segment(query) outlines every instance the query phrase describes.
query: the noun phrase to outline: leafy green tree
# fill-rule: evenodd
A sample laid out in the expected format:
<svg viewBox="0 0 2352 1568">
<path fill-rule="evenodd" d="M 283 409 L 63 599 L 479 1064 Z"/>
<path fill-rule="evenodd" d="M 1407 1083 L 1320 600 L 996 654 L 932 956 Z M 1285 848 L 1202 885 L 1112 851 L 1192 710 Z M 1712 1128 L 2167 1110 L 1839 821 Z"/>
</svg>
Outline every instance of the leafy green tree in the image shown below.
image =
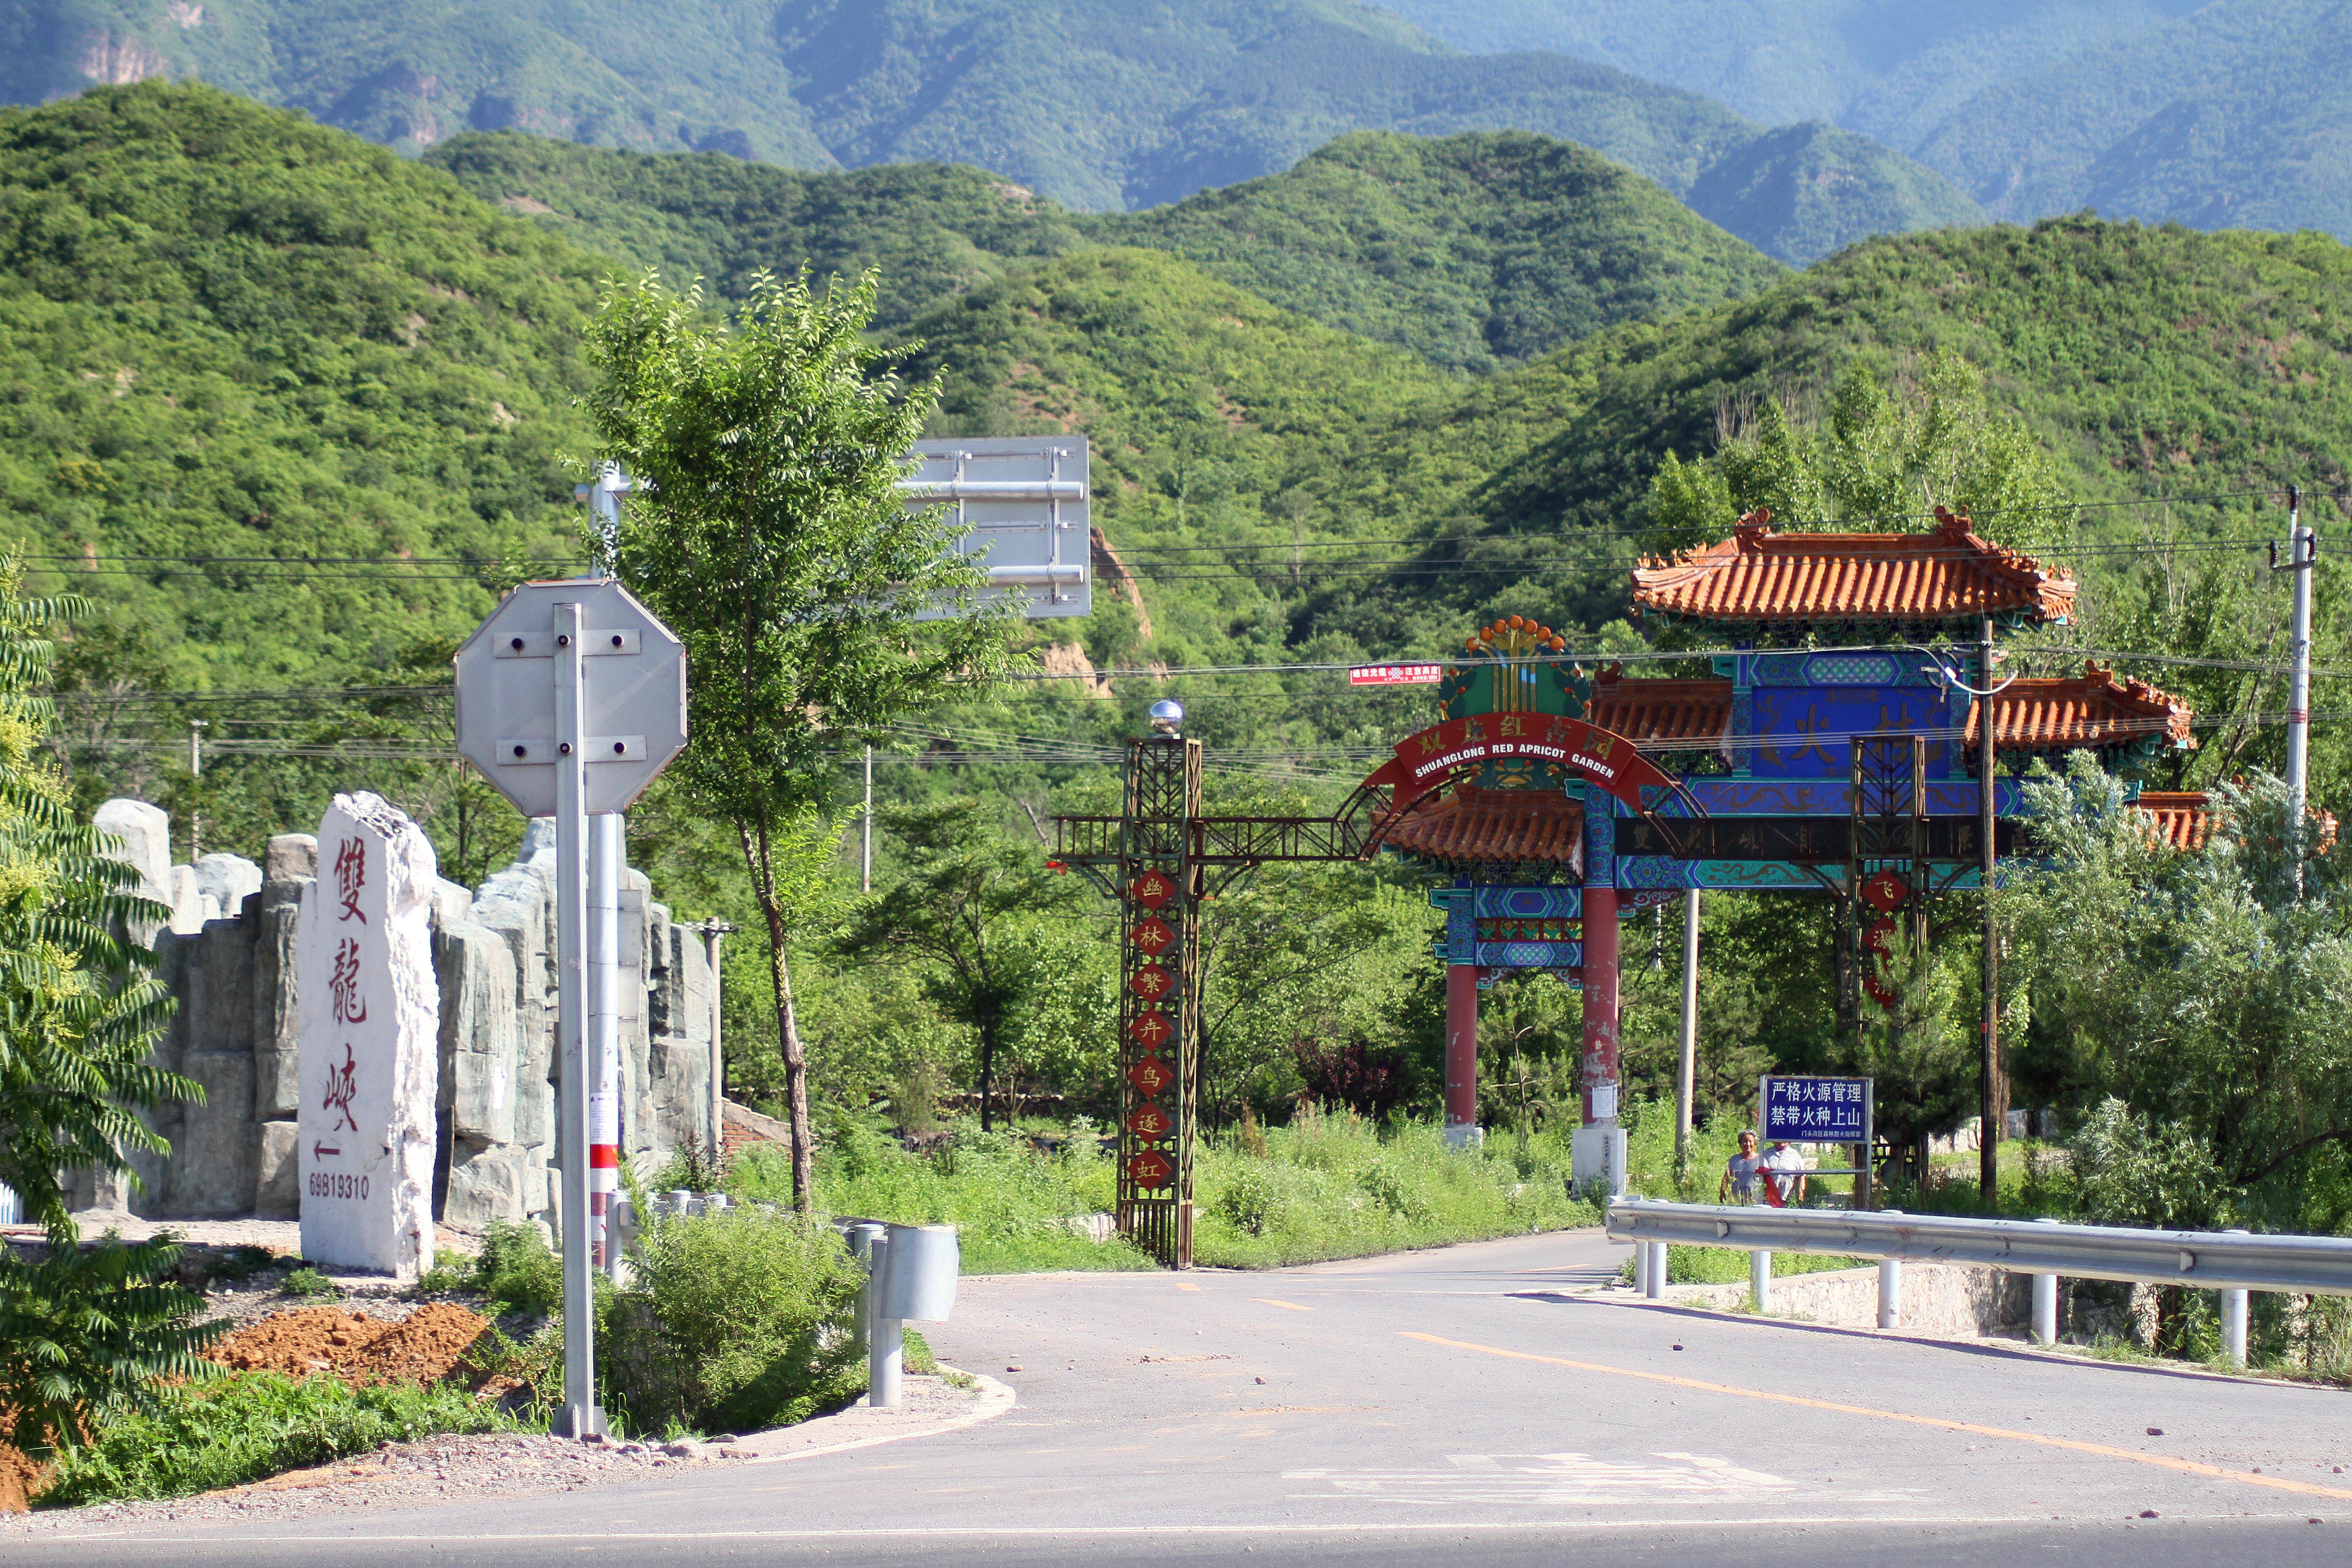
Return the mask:
<svg viewBox="0 0 2352 1568">
<path fill-rule="evenodd" d="M 112 847 L 71 813 L 65 781 L 38 750 L 51 704 L 35 693 L 55 663 L 47 628 L 91 610 L 79 598 L 19 601 L 16 562 L 0 560 L 0 1176 L 47 1232 L 47 1249 L 37 1260 L 0 1250 L 0 1438 L 26 1447 L 76 1444 L 110 1411 L 154 1402 L 158 1378 L 195 1373 L 195 1352 L 222 1331 L 191 1327 L 199 1301 L 167 1278 L 177 1251 L 167 1240 L 81 1251 L 60 1177 L 72 1165 L 123 1169 L 125 1150 L 166 1148 L 136 1113 L 169 1099 L 199 1099 L 201 1087 L 145 1061 L 172 1003 L 148 972 L 149 954 L 123 935 L 132 921 L 163 920 L 169 910 L 134 895 L 135 871 L 106 852 Z"/>
<path fill-rule="evenodd" d="M 784 1070 L 797 1204 L 814 1200 L 806 1059 L 793 1008 L 788 943 L 812 894 L 804 870 L 844 818 L 841 757 L 846 748 L 890 741 L 890 726 L 958 683 L 982 688 L 1010 663 L 1005 615 L 972 608 L 979 571 L 950 552 L 951 532 L 936 510 L 908 510 L 894 487 L 936 398 L 931 386 L 906 387 L 862 335 L 875 307 L 873 275 L 815 297 L 804 279 L 756 279 L 730 331 L 705 318 L 698 288 L 680 297 L 652 279 L 609 292 L 586 338 L 596 384 L 585 402 L 602 459 L 618 462 L 645 484 L 611 545 L 616 573 L 687 644 L 692 740 L 670 773 L 689 807 L 728 823 L 739 840 L 764 927 Z M 918 613 L 940 607 L 945 617 L 919 625 Z"/>
<path fill-rule="evenodd" d="M 886 889 L 860 901 L 835 941 L 835 951 L 845 958 L 919 963 L 925 994 L 945 1017 L 971 1028 L 978 1040 L 977 1079 L 983 1131 L 992 1131 L 996 1072 L 1046 996 L 1059 969 L 1050 942 L 1037 941 L 1042 924 L 1070 919 L 1075 900 L 1070 882 L 1047 867 L 1038 849 L 998 835 L 982 816 L 981 802 L 967 799 L 892 811 L 885 819 L 891 841 L 901 848 L 906 868 Z"/>
<path fill-rule="evenodd" d="M 1873 526 L 1892 530 L 1938 503 L 1969 510 L 1984 534 L 2027 552 L 2048 553 L 2061 543 L 2074 510 L 2052 465 L 2021 421 L 1991 405 L 1979 369 L 1954 351 L 1936 350 L 1890 388 L 1859 360 L 1849 364 L 1830 396 L 1827 419 L 1800 425 L 1779 395 L 1765 397 L 1747 416 L 1727 418 L 1728 437 L 1714 457 L 1686 463 L 1669 451 L 1652 481 L 1650 510 L 1659 545 L 1678 549 L 1721 538 L 1728 521 L 1759 506 L 1769 509 L 1778 526 Z"/>
<path fill-rule="evenodd" d="M 2284 785 L 2264 775 L 2216 793 L 2223 820 L 2202 847 L 2176 851 L 2158 840 L 2120 785 L 2078 752 L 2063 776 L 2043 775 L 2026 785 L 2042 865 L 2021 868 L 2021 884 L 2000 897 L 2012 941 L 2012 973 L 2023 984 L 2031 1014 L 2024 1048 L 2048 1078 L 2085 1108 L 2116 1099 L 2170 1143 L 2193 1142 L 2226 1194 L 2215 1195 L 2210 1213 L 2231 1204 L 2274 1225 L 2334 1231 L 2352 1216 L 2344 1173 L 2352 1124 L 2352 923 L 2343 887 L 2342 847 L 2305 866 L 2300 898 L 2286 849 Z"/>
<path fill-rule="evenodd" d="M 124 935 L 132 922 L 166 920 L 168 910 L 135 895 L 136 871 L 109 855 L 100 834 L 72 815 L 63 778 L 42 760 L 37 747 L 52 705 L 35 693 L 54 663 L 47 628 L 90 611 L 87 602 L 72 596 L 20 602 L 14 562 L 0 562 L 0 1174 L 58 1247 L 75 1240 L 61 1172 L 74 1166 L 121 1167 L 125 1150 L 166 1148 L 136 1113 L 170 1099 L 199 1099 L 202 1088 L 144 1059 L 170 1015 L 171 1000 L 149 973 L 150 955 Z"/>
</svg>

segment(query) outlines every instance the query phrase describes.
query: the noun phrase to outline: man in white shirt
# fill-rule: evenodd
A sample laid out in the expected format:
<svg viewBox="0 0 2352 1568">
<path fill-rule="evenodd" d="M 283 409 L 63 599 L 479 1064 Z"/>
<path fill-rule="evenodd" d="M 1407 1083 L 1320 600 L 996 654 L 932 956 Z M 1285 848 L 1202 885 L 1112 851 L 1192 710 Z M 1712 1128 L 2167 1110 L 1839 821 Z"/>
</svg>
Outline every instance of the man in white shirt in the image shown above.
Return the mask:
<svg viewBox="0 0 2352 1568">
<path fill-rule="evenodd" d="M 1777 1142 L 1763 1162 L 1766 1180 L 1771 1183 L 1780 1206 L 1802 1201 L 1805 1188 L 1805 1173 L 1808 1168 L 1804 1154 L 1794 1145 L 1783 1141 Z"/>
</svg>

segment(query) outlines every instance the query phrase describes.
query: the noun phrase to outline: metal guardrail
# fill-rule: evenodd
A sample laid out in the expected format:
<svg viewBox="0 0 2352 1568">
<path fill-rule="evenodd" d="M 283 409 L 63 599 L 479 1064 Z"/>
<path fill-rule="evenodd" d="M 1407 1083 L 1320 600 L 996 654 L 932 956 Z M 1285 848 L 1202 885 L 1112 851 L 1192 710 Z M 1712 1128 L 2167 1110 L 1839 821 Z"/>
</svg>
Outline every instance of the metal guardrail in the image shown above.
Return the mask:
<svg viewBox="0 0 2352 1568">
<path fill-rule="evenodd" d="M 1651 1244 L 1699 1245 L 1754 1251 L 1811 1252 L 2000 1268 L 2014 1272 L 2183 1286 L 2196 1289 L 2352 1295 L 2352 1239 L 2304 1236 L 2147 1230 L 2061 1223 L 1869 1212 L 1704 1205 L 1619 1197 L 1609 1207 L 1605 1231 L 1612 1240 Z"/>
</svg>

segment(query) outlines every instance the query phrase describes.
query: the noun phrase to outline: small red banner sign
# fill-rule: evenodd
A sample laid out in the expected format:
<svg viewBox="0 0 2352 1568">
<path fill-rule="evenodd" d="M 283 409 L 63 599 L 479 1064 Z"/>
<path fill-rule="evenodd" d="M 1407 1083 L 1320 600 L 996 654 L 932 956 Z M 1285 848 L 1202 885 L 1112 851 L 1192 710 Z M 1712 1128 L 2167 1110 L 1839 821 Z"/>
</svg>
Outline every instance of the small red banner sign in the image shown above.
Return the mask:
<svg viewBox="0 0 2352 1568">
<path fill-rule="evenodd" d="M 1174 940 L 1175 933 L 1166 921 L 1154 915 L 1134 927 L 1130 933 L 1130 939 L 1136 947 L 1155 958 L 1167 949 Z"/>
<path fill-rule="evenodd" d="M 1172 1127 L 1172 1121 L 1162 1110 L 1153 1103 L 1146 1103 L 1129 1118 L 1127 1125 L 1136 1137 L 1146 1142 L 1155 1142 L 1166 1136 Z"/>
<path fill-rule="evenodd" d="M 1173 976 L 1163 966 L 1155 963 L 1143 966 L 1130 974 L 1128 983 L 1136 994 L 1150 1001 L 1158 1001 L 1169 995 L 1173 988 Z"/>
<path fill-rule="evenodd" d="M 1177 892 L 1174 880 L 1155 868 L 1136 877 L 1129 888 L 1129 897 L 1148 909 L 1157 910 Z"/>
<path fill-rule="evenodd" d="M 1156 1096 L 1175 1083 L 1173 1072 L 1158 1057 L 1147 1057 L 1129 1068 L 1127 1076 L 1139 1091 L 1148 1096 Z"/>
<path fill-rule="evenodd" d="M 1890 915 L 1906 902 L 1909 896 L 1909 889 L 1906 881 L 1891 870 L 1883 869 L 1864 882 L 1860 894 L 1865 903 L 1882 914 Z"/>
<path fill-rule="evenodd" d="M 1128 1173 L 1137 1186 L 1145 1190 L 1156 1190 L 1169 1186 L 1175 1173 L 1173 1165 L 1164 1155 L 1156 1151 L 1147 1151 L 1131 1158 L 1128 1164 Z"/>
<path fill-rule="evenodd" d="M 1148 1049 L 1156 1049 L 1173 1036 L 1174 1028 L 1168 1017 L 1160 1012 L 1153 1011 L 1138 1014 L 1129 1026 L 1129 1037 Z"/>
<path fill-rule="evenodd" d="M 1352 668 L 1349 672 L 1350 686 L 1387 686 L 1438 684 L 1442 678 L 1442 666 L 1433 663 L 1419 664 L 1376 665 Z"/>
</svg>

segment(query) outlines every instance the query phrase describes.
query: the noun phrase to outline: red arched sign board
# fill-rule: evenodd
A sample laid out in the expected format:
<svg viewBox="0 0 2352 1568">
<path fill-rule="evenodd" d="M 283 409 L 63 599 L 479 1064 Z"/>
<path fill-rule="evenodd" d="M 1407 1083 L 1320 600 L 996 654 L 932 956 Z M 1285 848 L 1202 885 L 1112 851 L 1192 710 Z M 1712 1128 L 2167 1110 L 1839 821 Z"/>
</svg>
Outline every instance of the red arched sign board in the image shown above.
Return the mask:
<svg viewBox="0 0 2352 1568">
<path fill-rule="evenodd" d="M 1640 753 L 1633 741 L 1580 720 L 1528 712 L 1472 715 L 1446 721 L 1410 736 L 1394 746 L 1395 755 L 1365 782 L 1368 788 L 1385 785 L 1392 790 L 1390 810 L 1398 811 L 1438 787 L 1456 770 L 1488 760 L 1522 757 L 1569 766 L 1644 816 L 1653 809 L 1642 797 L 1643 788 L 1675 789 L 1675 781 Z"/>
</svg>

